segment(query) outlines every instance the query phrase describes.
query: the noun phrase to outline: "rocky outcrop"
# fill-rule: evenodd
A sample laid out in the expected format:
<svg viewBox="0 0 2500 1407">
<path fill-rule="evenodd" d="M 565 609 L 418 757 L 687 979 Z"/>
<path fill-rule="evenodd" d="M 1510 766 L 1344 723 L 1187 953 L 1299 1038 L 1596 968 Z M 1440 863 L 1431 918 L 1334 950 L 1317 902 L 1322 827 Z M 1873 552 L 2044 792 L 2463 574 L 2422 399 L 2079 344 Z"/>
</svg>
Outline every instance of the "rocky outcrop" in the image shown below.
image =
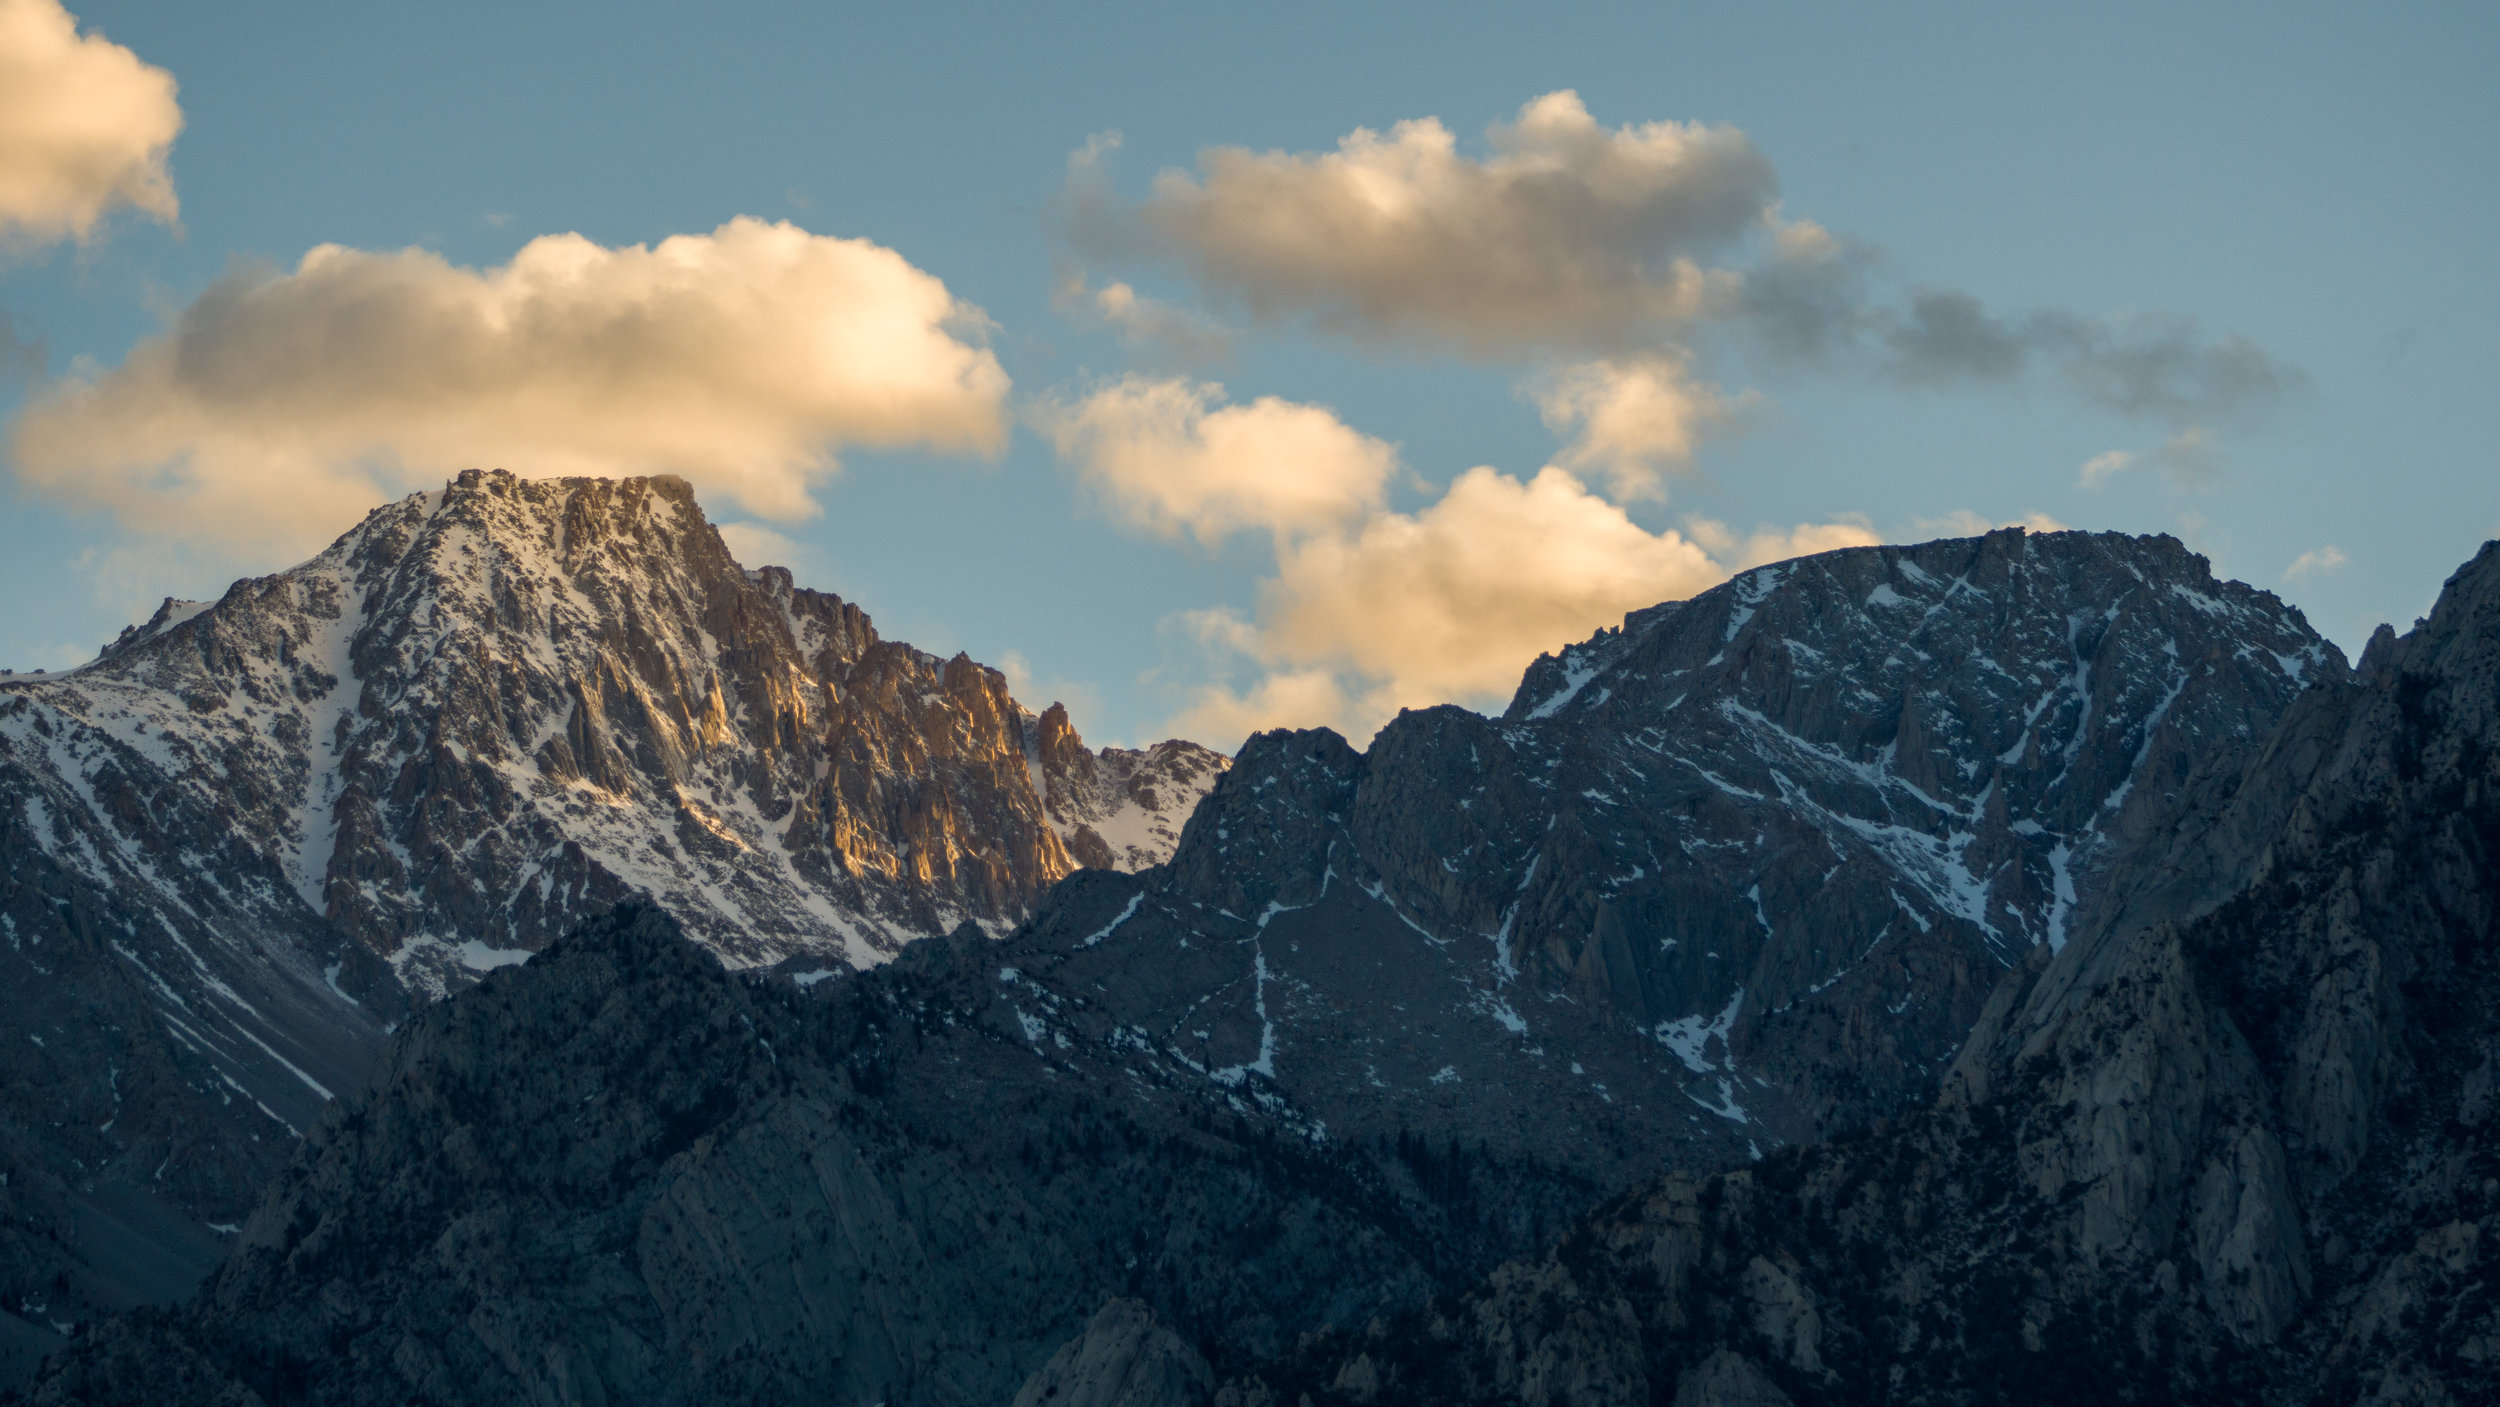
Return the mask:
<svg viewBox="0 0 2500 1407">
<path fill-rule="evenodd" d="M 1752 1361 L 1795 1401 L 2473 1403 L 2500 1397 L 2500 1301 L 2485 1250 L 2500 1227 L 2500 1153 L 2488 1135 L 2500 1014 L 2500 543 L 2452 577 L 2433 614 L 2406 637 L 2375 640 L 2358 677 L 2304 695 L 2255 755 L 2211 767 L 2170 823 L 2116 863 L 2102 908 L 2059 953 L 2041 952 L 1998 987 L 1936 1105 L 1860 1138 L 1785 1152 L 1713 1179 L 1671 1175 L 1624 1198 L 1544 1257 L 1504 1267 L 1477 1290 L 1359 1343 L 1337 1338 L 1225 1391 L 1350 1402 L 1332 1386 L 1349 1362 L 1368 1361 L 1382 1385 L 1364 1401 L 1652 1402 L 1711 1376 L 1728 1353 Z M 2181 878 L 2237 877 L 2236 888 L 2200 894 Z"/>
<path fill-rule="evenodd" d="M 681 480 L 534 480 L 477 472 L 377 511 L 311 563 L 237 584 L 216 604 L 170 603 L 75 672 L 0 679 L 0 1037 L 13 1077 L 0 1084 L 0 1197 L 28 1190 L 0 1231 L 0 1343 L 25 1343 L 197 1278 L 242 1218 L 331 1097 L 353 1090 L 409 1006 L 462 986 L 631 896 L 653 897 L 729 963 L 827 970 L 882 962 L 909 940 L 971 922 L 1003 934 L 1078 864 L 1151 865 L 1225 760 L 1187 743 L 1089 753 L 1058 710 L 1038 718 L 1013 700 L 997 671 L 882 639 L 858 606 L 733 562 Z"/>
</svg>

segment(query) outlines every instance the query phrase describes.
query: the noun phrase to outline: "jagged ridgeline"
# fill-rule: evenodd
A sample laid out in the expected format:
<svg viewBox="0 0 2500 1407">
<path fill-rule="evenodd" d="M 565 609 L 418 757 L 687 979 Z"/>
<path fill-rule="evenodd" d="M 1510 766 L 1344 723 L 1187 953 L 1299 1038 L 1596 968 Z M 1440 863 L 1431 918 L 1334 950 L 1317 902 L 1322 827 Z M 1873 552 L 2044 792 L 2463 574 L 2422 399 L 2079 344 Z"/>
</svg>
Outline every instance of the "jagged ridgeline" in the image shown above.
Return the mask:
<svg viewBox="0 0 2500 1407">
<path fill-rule="evenodd" d="M 857 606 L 734 562 L 681 480 L 524 480 L 474 472 L 376 511 L 310 563 L 236 585 L 216 604 L 170 603 L 78 671 L 0 680 L 0 1038 L 10 1055 L 1 1101 L 0 1348 L 27 1351 L 104 1306 L 178 1289 L 214 1261 L 292 1145 L 332 1097 L 358 1088 L 394 1021 L 633 895 L 657 899 L 693 939 L 731 962 L 824 973 L 883 961 L 909 940 L 973 922 L 1002 935 L 1079 864 L 1138 867 L 1161 860 L 1225 759 L 1189 743 L 1089 752 L 1056 705 L 1037 717 L 1012 699 L 998 671 L 883 640 Z"/>
<path fill-rule="evenodd" d="M 1930 1096 L 2001 973 L 2034 949 L 2061 947 L 2099 902 L 2116 854 L 2160 825 L 2194 767 L 2252 749 L 2302 689 L 2345 674 L 2343 658 L 2271 594 L 2211 577 L 2204 561 L 2168 538 L 2010 531 L 1913 547 L 1854 549 L 1758 569 L 1690 600 L 1658 606 L 1534 666 L 1500 719 L 1449 707 L 1402 714 L 1360 754 L 1328 732 L 1264 735 L 1247 745 L 1164 869 L 1091 883 L 1034 926 L 1019 970 L 1031 1019 L 1056 1028 L 1056 1003 L 1102 1006 L 1150 1052 L 1302 1126 L 1348 1136 L 1431 1129 L 1618 1185 L 1665 1164 L 1717 1167 L 1896 1112 Z"/>
<path fill-rule="evenodd" d="M 2343 660 L 2291 610 L 2162 538 L 2008 532 L 1906 548 L 1857 549 L 1758 570 L 1539 663 L 1502 719 L 1442 708 L 1403 715 L 1360 753 L 1329 732 L 1263 734 L 1193 813 L 1167 865 L 1070 878 L 1003 942 L 966 927 L 859 975 L 731 974 L 679 941 L 662 911 L 615 917 L 409 1021 L 371 1090 L 324 1120 L 201 1299 L 176 1313 L 117 1320 L 48 1371 L 43 1400 L 134 1401 L 165 1381 L 279 1401 L 1043 1401 L 1148 1378 L 1184 1399 L 1222 1375 L 1250 1386 L 1309 1331 L 1383 1322 L 1543 1247 L 1597 1205 L 1671 1167 L 1707 1174 L 1912 1109 L 1930 1098 L 2004 974 L 2105 931 L 2107 914 L 2170 902 L 2127 857 L 2173 838 L 2199 772 L 2243 768 L 2303 692 L 2345 678 Z"/>
<path fill-rule="evenodd" d="M 2500 1402 L 2500 1139 L 2500 565 L 2496 542 L 2450 580 L 2432 614 L 2401 640 L 2382 626 L 2358 672 L 2301 697 L 2258 754 L 2209 767 L 2162 828 L 2120 855 L 2103 918 L 2000 984 L 1936 1105 L 1869 1136 L 1784 1153 L 1714 1179 L 1672 1176 L 1627 1195 L 1544 1257 L 1507 1266 L 1465 1297 L 1367 1333 L 1337 1334 L 1223 1390 L 1224 1404 L 1339 1403 L 2474 1403 Z"/>
</svg>

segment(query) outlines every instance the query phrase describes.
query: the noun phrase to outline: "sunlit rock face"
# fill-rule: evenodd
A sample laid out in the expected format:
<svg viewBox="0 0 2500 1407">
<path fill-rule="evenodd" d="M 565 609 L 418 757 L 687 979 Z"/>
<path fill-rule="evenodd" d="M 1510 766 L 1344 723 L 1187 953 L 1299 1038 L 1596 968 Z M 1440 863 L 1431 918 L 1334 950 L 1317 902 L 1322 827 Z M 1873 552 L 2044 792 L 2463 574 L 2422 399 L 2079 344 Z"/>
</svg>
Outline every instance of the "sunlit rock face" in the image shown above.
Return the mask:
<svg viewBox="0 0 2500 1407">
<path fill-rule="evenodd" d="M 966 919 L 1004 930 L 1077 862 L 1049 813 L 1051 771 L 1030 763 L 1055 743 L 1072 836 L 1089 821 L 1138 834 L 1106 867 L 1159 861 L 1149 808 L 1096 780 L 1147 765 L 1148 754 L 1088 755 L 1058 713 L 1054 730 L 1015 703 L 997 671 L 880 639 L 864 612 L 834 596 L 795 588 L 784 569 L 741 570 L 679 480 L 530 480 L 476 473 L 382 510 L 304 568 L 240 586 L 214 609 L 127 642 L 73 683 L 93 714 L 154 715 L 178 773 L 215 753 L 255 764 L 225 809 L 262 838 L 306 904 L 427 993 L 530 950 L 630 891 L 651 895 L 733 964 L 829 952 L 861 965 Z M 1144 791 L 1153 806 L 1186 810 L 1196 794 L 1185 784 Z M 1168 749 L 1198 764 L 1199 791 L 1221 764 L 1185 743 Z"/>
<path fill-rule="evenodd" d="M 99 1177 L 164 1201 L 194 1273 L 220 1246 L 198 1222 L 234 1223 L 330 1097 L 352 1089 L 408 1005 L 458 989 L 632 895 L 650 896 L 732 967 L 792 963 L 827 971 L 882 962 L 908 941 L 970 922 L 1002 935 L 1081 863 L 1130 869 L 1159 862 L 1226 759 L 1189 743 L 1087 751 L 1059 708 L 1038 717 L 1012 699 L 998 671 L 881 639 L 858 606 L 733 562 L 682 480 L 538 480 L 475 472 L 377 511 L 302 567 L 238 583 L 216 604 L 171 602 L 78 671 L 0 679 L 0 1029 L 13 1072 L 0 1097 L 12 1196 L 27 1201 L 24 1275 L 0 1273 L 0 1298 L 94 1259 L 78 1187 Z M 0 1305 L 30 1325 L 72 1323 L 125 1295 L 116 1282 Z"/>
</svg>

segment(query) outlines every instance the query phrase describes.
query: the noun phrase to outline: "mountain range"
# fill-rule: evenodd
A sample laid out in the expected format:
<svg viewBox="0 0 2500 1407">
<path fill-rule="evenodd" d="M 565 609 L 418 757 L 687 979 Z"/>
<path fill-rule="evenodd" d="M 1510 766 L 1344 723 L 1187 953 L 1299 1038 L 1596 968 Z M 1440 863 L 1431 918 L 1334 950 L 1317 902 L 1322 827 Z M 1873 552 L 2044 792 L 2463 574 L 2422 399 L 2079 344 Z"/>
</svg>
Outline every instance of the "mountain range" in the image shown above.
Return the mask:
<svg viewBox="0 0 2500 1407">
<path fill-rule="evenodd" d="M 1360 750 L 1328 730 L 1262 733 L 1228 761 L 1193 744 L 1088 752 L 1059 708 L 1031 715 L 989 670 L 878 641 L 857 608 L 732 563 L 681 484 L 473 476 L 378 512 L 319 560 L 198 609 L 173 603 L 71 676 L 0 681 L 12 1007 L 56 1077 L 12 1092 L 0 1267 L 32 1401 L 1186 1403 L 2475 1400 L 2500 1334 L 2478 1259 L 2500 1174 L 2484 1146 L 2500 1037 L 2489 998 L 2500 547 L 2469 564 L 2410 636 L 2382 630 L 2355 670 L 2292 609 L 2163 537 L 2011 531 L 1760 567 L 1537 661 L 1500 717 L 1446 707 L 1403 713 Z"/>
</svg>

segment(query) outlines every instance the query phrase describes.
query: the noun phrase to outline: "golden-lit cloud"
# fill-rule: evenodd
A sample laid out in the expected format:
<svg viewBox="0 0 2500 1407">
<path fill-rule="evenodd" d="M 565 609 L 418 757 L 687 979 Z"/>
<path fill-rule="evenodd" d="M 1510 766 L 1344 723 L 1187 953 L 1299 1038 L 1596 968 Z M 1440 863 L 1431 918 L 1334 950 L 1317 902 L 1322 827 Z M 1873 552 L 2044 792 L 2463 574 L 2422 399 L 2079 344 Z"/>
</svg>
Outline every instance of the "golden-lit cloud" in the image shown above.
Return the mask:
<svg viewBox="0 0 2500 1407">
<path fill-rule="evenodd" d="M 1528 390 L 1548 428 L 1571 437 L 1555 462 L 1580 473 L 1602 475 L 1617 502 L 1663 497 L 1663 476 L 1691 471 L 1695 446 L 1704 435 L 1733 421 L 1745 398 L 1732 399 L 1693 378 L 1687 355 L 1665 353 L 1590 362 L 1560 368 L 1532 382 Z"/>
<path fill-rule="evenodd" d="M 1114 255 L 1151 247 L 1177 256 L 1207 288 L 1264 316 L 1311 315 L 1325 326 L 1371 338 L 1420 338 L 1497 356 L 1521 346 L 1615 346 L 1643 342 L 1658 325 L 1685 322 L 1734 297 L 1739 281 L 1709 272 L 1701 262 L 1761 225 L 1774 209 L 1777 177 L 1742 132 L 1723 126 L 1658 122 L 1610 129 L 1597 124 L 1575 92 L 1547 93 L 1488 130 L 1489 155 L 1462 155 L 1450 130 L 1433 117 L 1399 122 L 1385 134 L 1358 127 L 1327 153 L 1294 153 L 1222 147 L 1202 152 L 1197 175 L 1168 170 L 1134 211 L 1118 207 L 1099 172 L 1113 140 L 1094 141 L 1071 162 L 1069 230 L 1079 243 Z"/>
<path fill-rule="evenodd" d="M 1548 467 L 1527 483 L 1484 467 L 1462 473 L 1438 502 L 1416 514 L 1381 514 L 1347 534 L 1316 537 L 1280 552 L 1277 576 L 1261 588 L 1259 645 L 1263 654 L 1290 665 L 1323 665 L 1379 677 L 1393 683 L 1400 704 L 1507 694 L 1534 656 L 1642 606 L 1703 590 L 1726 575 L 1701 547 L 1673 531 L 1650 534 L 1562 469 Z"/>
<path fill-rule="evenodd" d="M 1164 170 L 1134 203 L 1114 193 L 1108 169 L 1119 135 L 1100 133 L 1071 155 L 1060 210 L 1065 237 L 1096 262 L 1176 264 L 1207 298 L 1386 348 L 1517 362 L 1597 353 L 1613 364 L 1677 368 L 1649 389 L 1684 393 L 1703 389 L 1683 372 L 1704 329 L 1775 360 L 1910 388 L 2009 387 L 2046 368 L 2077 398 L 2116 415 L 2181 431 L 2193 425 L 2257 423 L 2308 384 L 2304 375 L 2240 335 L 2207 333 L 2192 318 L 2158 312 L 2095 318 L 2060 309 L 1997 310 L 1954 288 L 1889 285 L 1883 256 L 1783 211 L 1773 164 L 1733 126 L 1663 121 L 1604 127 L 1571 90 L 1532 99 L 1471 153 L 1433 116 L 1351 131 L 1330 150 L 1292 152 L 1223 146 L 1202 151 L 1194 171 Z M 1637 497 L 1654 491 L 1656 473 L 1690 450 L 1670 435 L 1629 456 L 1591 444 L 1565 460 Z M 1202 314 L 1138 301 L 1132 313 L 1097 307 L 1092 317 L 1170 329 Z M 1624 416 L 1670 427 L 1671 395 Z M 1134 291 L 1115 283 L 1101 297 L 1133 301 Z"/>
<path fill-rule="evenodd" d="M 0 0 L 0 243 L 46 242 L 66 237 L 86 239 L 109 210 L 126 205 L 171 223 L 179 212 L 166 157 L 184 122 L 172 76 L 97 34 L 79 35 L 75 18 L 55 0 Z"/>
<path fill-rule="evenodd" d="M 1535 658 L 1657 602 L 1691 596 L 1760 561 L 1876 542 L 1874 533 L 1855 523 L 1808 524 L 1736 538 L 1718 524 L 1694 519 L 1686 531 L 1647 531 L 1558 466 L 1524 481 L 1481 466 L 1460 476 L 1439 501 L 1414 514 L 1382 513 L 1349 530 L 1280 545 L 1276 575 L 1261 587 L 1255 620 L 1223 612 L 1199 613 L 1191 622 L 1210 646 L 1248 658 L 1265 672 L 1244 689 L 1212 684 L 1194 692 L 1171 727 L 1229 736 L 1268 726 L 1335 726 L 1359 743 L 1399 708 L 1450 702 L 1498 707 Z"/>
<path fill-rule="evenodd" d="M 1390 511 L 1386 494 L 1399 469 L 1395 447 L 1355 431 L 1327 409 L 1269 398 L 1234 407 L 1213 384 L 1130 376 L 1078 399 L 1046 401 L 1035 417 L 1071 463 L 1138 529 L 1211 542 L 1238 531 L 1267 529 L 1276 559 L 1249 612 L 1219 608 L 1172 615 L 1208 658 L 1213 678 L 1184 689 L 1161 731 L 1229 748 L 1262 728 L 1332 726 L 1360 744 L 1400 708 L 1450 703 L 1499 708 L 1532 661 L 1643 608 L 1694 595 L 1754 566 L 1885 541 L 1860 515 L 1739 532 L 1704 516 L 1653 532 L 1557 463 L 1524 480 L 1485 466 L 1467 470 L 1434 501 L 1412 512 Z M 1682 380 L 1680 363 L 1655 360 L 1568 367 L 1544 388 L 1586 462 L 1609 468 L 1628 458 L 1635 484 L 1688 447 L 1700 420 L 1727 412 L 1709 393 Z M 2036 512 L 2012 524 L 1964 510 L 1912 522 L 1909 537 L 1977 535 L 2007 525 L 2056 532 L 2064 526 Z"/>
<path fill-rule="evenodd" d="M 1223 387 L 1211 383 L 1131 376 L 1098 388 L 1078 401 L 1049 401 L 1035 411 L 1035 420 L 1096 490 L 1130 523 L 1167 536 L 1186 531 L 1209 543 L 1242 529 L 1266 529 L 1284 538 L 1330 528 L 1377 510 L 1398 461 L 1395 445 L 1360 434 L 1327 409 L 1266 396 L 1242 405 L 1222 405 Z"/>
<path fill-rule="evenodd" d="M 27 486 L 72 505 L 109 510 L 134 529 L 263 553 L 316 545 L 375 501 L 468 467 L 501 467 L 526 476 L 674 472 L 752 515 L 785 522 L 815 512 L 810 486 L 833 473 L 843 446 L 909 446 L 990 456 L 1005 446 L 1009 378 L 984 344 L 986 318 L 893 251 L 863 240 L 817 236 L 793 225 L 738 218 L 709 233 L 609 249 L 572 233 L 534 239 L 501 268 L 465 269 L 421 249 L 382 253 L 322 245 L 291 271 L 243 269 L 220 279 L 117 367 L 41 389 L 15 423 L 10 449 Z"/>
<path fill-rule="evenodd" d="M 1386 493 L 1399 468 L 1396 447 L 1353 430 L 1328 409 L 1270 398 L 1229 406 L 1214 384 L 1132 376 L 1078 398 L 1047 401 L 1034 417 L 1069 462 L 1137 529 L 1212 542 L 1238 531 L 1266 529 L 1275 554 L 1274 572 L 1259 585 L 1255 614 L 1219 609 L 1176 615 L 1224 672 L 1245 663 L 1256 676 L 1242 685 L 1224 679 L 1189 689 L 1165 731 L 1226 744 L 1267 726 L 1336 726 L 1359 742 L 1399 708 L 1451 702 L 1499 705 L 1534 658 L 1657 602 L 1689 596 L 1760 562 L 1878 541 L 1863 522 L 1843 521 L 1760 529 L 1741 539 L 1717 522 L 1690 518 L 1682 530 L 1649 531 L 1560 465 L 1523 480 L 1483 466 L 1460 475 L 1437 500 L 1413 512 L 1388 511 Z M 1676 369 L 1655 362 L 1573 370 L 1593 388 L 1570 403 L 1585 440 L 1652 456 L 1664 429 L 1609 410 L 1622 401 L 1670 394 Z"/>
<path fill-rule="evenodd" d="M 1252 734 L 1275 728 L 1332 727 L 1361 747 L 1396 708 L 1349 694 L 1347 685 L 1332 671 L 1317 669 L 1266 673 L 1247 689 L 1238 691 L 1225 684 L 1205 684 L 1191 691 L 1184 706 L 1157 730 L 1232 753 Z"/>
</svg>

